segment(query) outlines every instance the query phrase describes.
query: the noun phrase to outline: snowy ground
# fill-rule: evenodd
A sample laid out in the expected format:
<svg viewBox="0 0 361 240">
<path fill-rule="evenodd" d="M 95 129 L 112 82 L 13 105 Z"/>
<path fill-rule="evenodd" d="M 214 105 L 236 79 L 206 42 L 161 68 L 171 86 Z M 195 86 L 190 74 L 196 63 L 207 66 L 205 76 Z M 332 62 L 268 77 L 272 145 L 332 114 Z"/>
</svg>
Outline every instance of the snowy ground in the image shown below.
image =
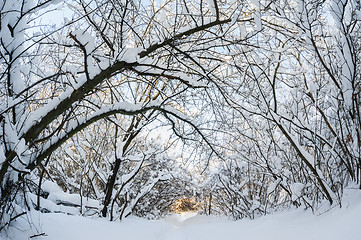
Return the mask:
<svg viewBox="0 0 361 240">
<path fill-rule="evenodd" d="M 313 215 L 300 209 L 270 215 L 253 220 L 244 219 L 236 222 L 217 217 L 201 216 L 191 213 L 180 215 L 175 215 L 169 216 L 161 220 L 153 221 L 135 218 L 129 218 L 121 222 L 109 222 L 103 219 L 91 219 L 78 216 L 72 216 L 61 214 L 50 213 L 46 214 L 41 214 L 37 212 L 33 212 L 34 222 L 41 221 L 41 226 L 37 231 L 44 232 L 48 235 L 30 239 L 69 240 L 104 240 L 113 239 L 152 240 L 183 240 L 188 239 L 203 240 L 212 240 L 243 239 L 256 240 L 260 239 L 265 240 L 281 239 L 304 240 L 361 240 L 361 194 L 357 193 L 353 198 L 353 201 L 347 203 L 348 205 L 341 209 L 336 208 L 319 215 Z M 27 239 L 19 232 L 11 237 L 11 239 Z"/>
</svg>

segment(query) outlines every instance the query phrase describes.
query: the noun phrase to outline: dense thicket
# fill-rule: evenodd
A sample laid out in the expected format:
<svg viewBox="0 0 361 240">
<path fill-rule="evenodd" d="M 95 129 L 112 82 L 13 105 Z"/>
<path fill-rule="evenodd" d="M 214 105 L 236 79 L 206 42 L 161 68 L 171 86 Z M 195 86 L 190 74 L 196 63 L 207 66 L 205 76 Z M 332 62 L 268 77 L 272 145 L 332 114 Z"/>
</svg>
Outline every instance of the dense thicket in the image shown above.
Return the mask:
<svg viewBox="0 0 361 240">
<path fill-rule="evenodd" d="M 174 203 L 195 203 L 192 207 L 206 214 L 226 214 L 234 218 L 253 217 L 293 205 L 317 210 L 321 204 L 342 205 L 343 188 L 361 184 L 361 116 L 360 109 L 361 9 L 358 0 L 285 0 L 188 1 L 82 0 L 62 2 L 47 0 L 1 0 L 0 5 L 1 29 L 0 42 L 0 122 L 0 232 L 24 220 L 29 210 L 54 211 L 54 205 L 68 207 L 55 210 L 74 214 L 97 215 L 114 220 L 133 214 L 144 217 L 160 217 L 172 210 Z M 56 19 L 56 25 L 50 24 L 49 15 L 61 11 L 67 17 Z"/>
</svg>

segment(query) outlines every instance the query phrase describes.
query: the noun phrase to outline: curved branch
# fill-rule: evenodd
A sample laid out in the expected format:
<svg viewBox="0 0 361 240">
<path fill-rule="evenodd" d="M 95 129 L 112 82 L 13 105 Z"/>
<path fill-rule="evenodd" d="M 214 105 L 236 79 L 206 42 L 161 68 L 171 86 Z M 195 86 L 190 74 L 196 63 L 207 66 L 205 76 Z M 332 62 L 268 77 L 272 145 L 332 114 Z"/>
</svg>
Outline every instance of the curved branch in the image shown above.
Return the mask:
<svg viewBox="0 0 361 240">
<path fill-rule="evenodd" d="M 102 71 L 92 79 L 90 81 L 86 81 L 82 86 L 72 92 L 58 103 L 55 108 L 54 108 L 48 112 L 37 121 L 37 123 L 32 126 L 28 129 L 26 131 L 22 136 L 28 143 L 32 143 L 33 141 L 41 132 L 44 129 L 54 120 L 70 107 L 73 103 L 80 99 L 96 87 L 100 83 L 104 80 L 110 77 L 115 73 L 128 68 L 136 63 L 128 63 L 124 61 L 117 61 L 112 65 Z"/>
<path fill-rule="evenodd" d="M 95 113 L 87 119 L 85 118 L 79 121 L 75 120 L 69 123 L 70 128 L 59 136 L 55 142 L 52 142 L 50 139 L 48 146 L 39 155 L 35 157 L 35 161 L 31 161 L 31 163 L 26 167 L 31 170 L 35 169 L 41 162 L 43 160 L 48 156 L 62 144 L 77 133 L 93 123 L 99 120 L 115 114 L 132 115 L 136 115 L 147 111 L 153 109 L 157 109 L 157 110 L 161 109 L 160 106 L 150 104 L 144 107 L 139 106 L 128 103 L 117 103 Z"/>
<path fill-rule="evenodd" d="M 181 37 L 186 37 L 198 32 L 200 32 L 212 27 L 229 23 L 233 20 L 231 19 L 227 19 L 223 20 L 218 20 L 199 26 L 193 28 L 178 34 L 170 38 L 169 38 L 158 44 L 151 45 L 148 49 L 143 51 L 138 54 L 141 58 L 145 57 L 149 55 L 158 49 L 168 45 L 179 39 L 183 38 Z"/>
</svg>

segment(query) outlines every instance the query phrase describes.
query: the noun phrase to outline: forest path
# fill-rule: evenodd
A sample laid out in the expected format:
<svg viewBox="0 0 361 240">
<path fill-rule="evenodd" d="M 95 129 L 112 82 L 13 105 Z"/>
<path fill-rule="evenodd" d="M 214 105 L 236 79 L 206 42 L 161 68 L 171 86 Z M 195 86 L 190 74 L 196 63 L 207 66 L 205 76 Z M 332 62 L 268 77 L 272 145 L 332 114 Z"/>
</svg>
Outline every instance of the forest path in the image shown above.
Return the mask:
<svg viewBox="0 0 361 240">
<path fill-rule="evenodd" d="M 361 240 L 360 224 L 361 220 L 361 191 L 349 196 L 345 195 L 349 199 L 344 199 L 344 205 L 341 209 L 337 207 L 330 210 L 313 214 L 300 208 L 263 216 L 253 220 L 245 219 L 234 221 L 221 217 L 199 215 L 195 213 L 173 214 L 158 220 L 147 220 L 134 217 L 130 217 L 121 222 L 110 222 L 106 219 L 77 216 L 58 213 L 41 213 L 37 211 L 32 211 L 27 221 L 23 221 L 23 228 L 18 226 L 16 231 L 9 232 L 8 239 L 15 240 L 29 239 L 28 236 L 45 233 L 41 236 L 31 238 L 31 240 L 229 240 L 310 240 Z M 29 229 L 29 219 L 33 228 Z M 325 210 L 330 207 L 325 205 Z"/>
<path fill-rule="evenodd" d="M 34 221 L 42 220 L 41 229 L 38 229 L 39 232 L 45 232 L 47 236 L 32 239 L 67 240 L 185 240 L 224 240 L 228 239 L 271 240 L 275 239 L 310 240 L 338 240 L 342 239 L 353 240 L 359 240 L 361 236 L 359 225 L 361 221 L 361 204 L 352 207 L 341 209 L 334 209 L 319 216 L 312 215 L 310 212 L 306 212 L 301 209 L 270 215 L 253 220 L 245 219 L 236 222 L 223 218 L 208 216 L 202 216 L 191 213 L 180 215 L 172 215 L 160 220 L 153 221 L 131 217 L 121 222 L 110 222 L 104 219 L 95 219 L 51 213 L 45 214 L 33 213 L 33 217 Z"/>
</svg>

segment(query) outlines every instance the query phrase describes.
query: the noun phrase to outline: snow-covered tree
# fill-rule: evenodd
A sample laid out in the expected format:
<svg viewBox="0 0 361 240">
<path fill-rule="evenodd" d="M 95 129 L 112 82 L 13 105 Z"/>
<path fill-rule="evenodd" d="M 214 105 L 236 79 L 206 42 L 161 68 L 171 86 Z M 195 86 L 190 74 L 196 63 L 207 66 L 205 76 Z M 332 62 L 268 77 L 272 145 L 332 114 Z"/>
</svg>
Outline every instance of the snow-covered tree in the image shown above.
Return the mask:
<svg viewBox="0 0 361 240">
<path fill-rule="evenodd" d="M 194 159 L 192 172 L 203 172 L 202 179 L 210 179 L 198 189 L 206 214 L 215 211 L 231 214 L 236 218 L 270 212 L 272 208 L 294 205 L 316 208 L 325 200 L 332 204 L 342 204 L 343 187 L 355 182 L 361 185 L 360 36 L 360 3 L 356 0 L 268 0 L 204 1 L 76 0 L 67 2 L 47 0 L 2 0 L 0 4 L 0 102 L 0 209 L 0 231 L 10 226 L 13 221 L 22 221 L 24 215 L 33 208 L 42 209 L 40 198 L 45 198 L 51 189 L 47 181 L 52 178 L 66 191 L 100 200 L 102 217 L 121 218 L 131 212 L 144 216 L 148 215 L 136 204 L 148 202 L 144 197 L 157 198 L 164 189 L 171 189 L 191 181 L 187 178 L 171 181 L 161 174 L 160 167 L 172 168 L 172 161 L 167 165 L 166 143 L 160 147 L 149 140 L 157 128 L 184 141 L 176 144 L 181 156 Z M 66 16 L 54 25 L 49 24 L 49 16 L 55 11 L 63 11 Z"/>
<path fill-rule="evenodd" d="M 360 90 L 360 37 L 360 5 L 358 1 L 311 1 L 254 1 L 254 19 L 258 18 L 260 28 L 258 34 L 254 35 L 255 28 L 250 28 L 249 23 L 243 25 L 243 41 L 239 42 L 235 41 L 228 53 L 230 57 L 228 70 L 230 73 L 219 87 L 235 110 L 229 114 L 228 123 L 224 129 L 229 132 L 229 144 L 223 144 L 226 150 L 224 159 L 229 159 L 230 163 L 225 164 L 224 171 L 227 176 L 232 176 L 238 172 L 241 166 L 250 166 L 247 174 L 241 174 L 241 179 L 226 177 L 222 196 L 230 193 L 237 198 L 250 192 L 250 188 L 243 188 L 247 182 L 256 183 L 261 179 L 261 185 L 256 191 L 259 197 L 264 196 L 262 206 L 290 204 L 301 205 L 315 209 L 326 200 L 331 204 L 342 204 L 343 188 L 353 183 L 361 184 L 360 174 Z M 231 206 L 233 199 L 223 201 Z M 238 34 L 234 34 L 233 38 L 239 38 Z M 232 185 L 236 186 L 230 191 Z"/>
<path fill-rule="evenodd" d="M 207 99 L 206 89 L 212 86 L 214 79 L 212 74 L 223 60 L 212 57 L 223 49 L 216 42 L 228 27 L 236 23 L 237 19 L 232 17 L 237 5 L 219 2 L 195 4 L 190 1 L 172 1 L 160 2 L 91 0 L 87 1 L 71 1 L 60 6 L 58 1 L 34 0 L 1 1 L 1 102 L 1 148 L 0 152 L 1 224 L 2 229 L 34 207 L 26 192 L 31 191 L 29 183 L 34 170 L 38 168 L 44 169 L 53 152 L 68 140 L 93 123 L 116 115 L 130 116 L 129 124 L 122 144 L 129 144 L 142 128 L 143 119 L 156 118 L 169 124 L 178 136 L 195 133 L 215 151 L 210 142 L 200 129 L 197 122 L 190 117 L 192 112 L 199 109 L 197 103 Z M 59 20 L 59 25 L 50 26 L 46 22 L 46 12 L 59 10 L 74 12 L 71 19 L 67 18 Z M 87 162 L 82 162 L 79 174 L 83 177 L 89 173 L 90 167 Z M 112 196 L 114 186 L 111 182 L 107 194 Z M 105 198 L 104 206 L 109 206 L 111 198 Z M 181 122 L 186 126 L 181 132 L 178 128 Z M 81 149 L 71 150 L 74 154 L 81 153 Z M 113 169 L 117 168 L 117 159 L 114 163 Z M 118 177 L 114 173 L 112 178 Z M 118 128 L 119 132 L 125 129 Z"/>
</svg>

